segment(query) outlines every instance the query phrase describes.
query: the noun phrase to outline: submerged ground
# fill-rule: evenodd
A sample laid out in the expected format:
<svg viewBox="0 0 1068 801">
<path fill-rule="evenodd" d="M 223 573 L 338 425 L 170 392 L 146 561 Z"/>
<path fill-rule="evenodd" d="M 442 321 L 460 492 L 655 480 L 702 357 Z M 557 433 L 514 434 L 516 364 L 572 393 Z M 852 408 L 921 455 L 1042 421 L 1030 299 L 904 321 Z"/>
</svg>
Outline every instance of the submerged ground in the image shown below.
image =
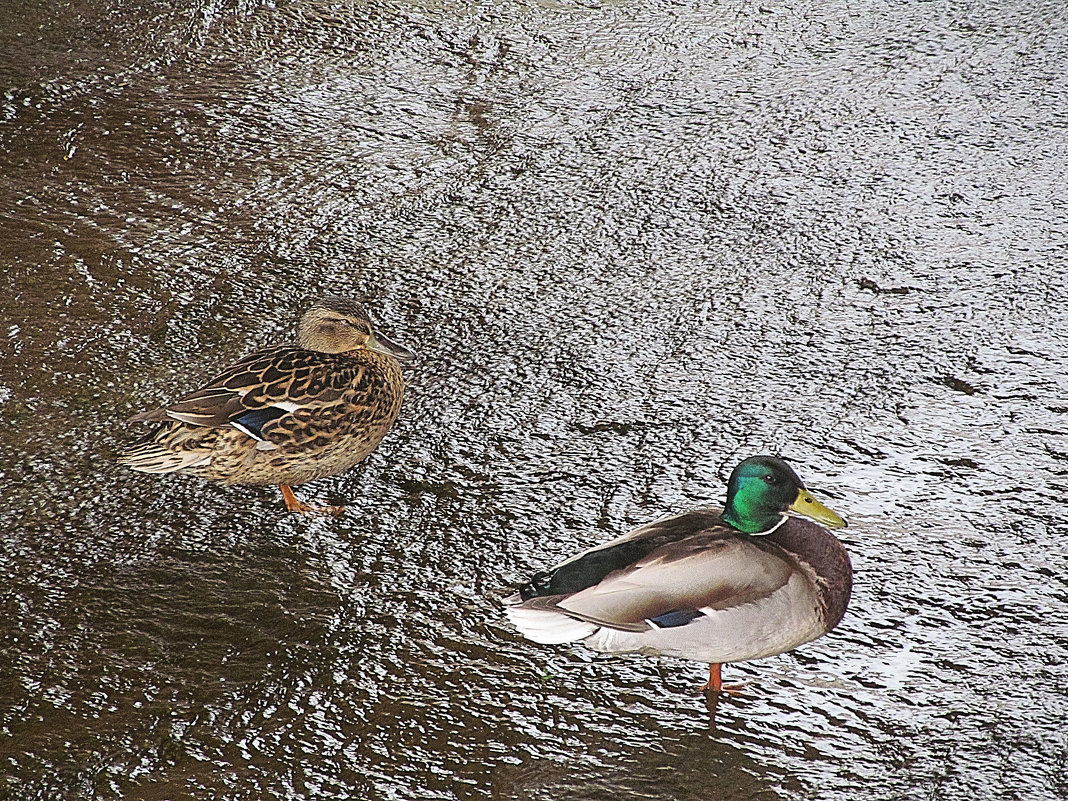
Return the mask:
<svg viewBox="0 0 1068 801">
<path fill-rule="evenodd" d="M 0 462 L 0 773 L 10 799 L 124 798 L 387 799 L 1056 799 L 1068 793 L 1068 572 L 1063 521 L 1068 510 L 1066 214 L 1068 10 L 1058 1 L 386 4 L 369 2 L 196 0 L 179 12 L 169 2 L 12 2 L 0 10 Z M 779 452 L 852 524 L 843 534 L 857 567 L 855 599 L 839 631 L 790 655 L 726 669 L 751 692 L 720 702 L 713 722 L 695 687 L 703 666 L 528 644 L 503 622 L 498 598 L 534 570 L 663 514 L 721 500 L 727 472 L 742 456 Z M 276 492 L 130 474 L 113 457 L 138 431 L 125 418 L 186 390 L 253 346 L 288 338 L 305 298 L 327 291 L 366 298 L 386 332 L 418 351 L 399 425 L 361 469 L 305 488 L 309 499 L 350 504 L 341 520 L 286 517 Z"/>
</svg>

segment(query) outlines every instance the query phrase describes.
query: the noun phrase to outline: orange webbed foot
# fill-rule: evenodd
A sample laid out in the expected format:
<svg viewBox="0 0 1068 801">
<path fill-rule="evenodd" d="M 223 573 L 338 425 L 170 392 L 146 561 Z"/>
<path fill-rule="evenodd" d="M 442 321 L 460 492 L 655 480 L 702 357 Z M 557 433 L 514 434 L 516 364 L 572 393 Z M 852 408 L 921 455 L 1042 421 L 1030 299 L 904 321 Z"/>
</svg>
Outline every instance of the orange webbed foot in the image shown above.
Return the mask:
<svg viewBox="0 0 1068 801">
<path fill-rule="evenodd" d="M 723 684 L 721 673 L 722 665 L 714 663 L 709 665 L 709 679 L 707 683 L 699 687 L 698 691 L 707 694 L 724 694 L 728 695 L 739 696 L 743 694 L 742 690 L 746 687 L 746 683 L 727 684 Z"/>
<path fill-rule="evenodd" d="M 279 485 L 279 489 L 281 490 L 287 511 L 303 514 L 316 514 L 338 516 L 342 514 L 345 510 L 345 506 L 313 506 L 303 502 L 298 499 L 290 486 L 286 485 Z"/>
<path fill-rule="evenodd" d="M 748 685 L 745 683 L 736 683 L 732 684 L 722 684 L 717 688 L 713 687 L 708 684 L 700 685 L 696 690 L 707 695 L 728 695 L 738 697 L 745 695 L 744 690 Z"/>
</svg>

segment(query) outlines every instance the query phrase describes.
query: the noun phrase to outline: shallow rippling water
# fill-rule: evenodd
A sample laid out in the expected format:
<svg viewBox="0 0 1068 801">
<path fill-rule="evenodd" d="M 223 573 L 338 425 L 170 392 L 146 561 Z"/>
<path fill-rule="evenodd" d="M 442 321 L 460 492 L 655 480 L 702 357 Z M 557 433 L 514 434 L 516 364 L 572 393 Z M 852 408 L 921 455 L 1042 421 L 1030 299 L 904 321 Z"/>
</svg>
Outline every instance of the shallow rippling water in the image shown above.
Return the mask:
<svg viewBox="0 0 1068 801">
<path fill-rule="evenodd" d="M 1068 465 L 1067 267 L 1068 13 L 1061 2 L 508 3 L 194 2 L 183 12 L 164 2 L 12 2 L 0 11 L 0 265 L 0 468 L 5 502 L 0 512 L 0 798 L 425 799 L 1055 799 L 1068 795 L 1068 563 L 1064 543 Z M 787 655 L 727 669 L 751 689 L 711 710 L 693 690 L 703 666 L 528 644 L 502 620 L 499 596 L 534 571 L 654 517 L 721 499 L 727 472 L 744 454 L 779 451 L 852 523 L 843 535 L 858 571 L 852 608 L 836 633 Z M 419 351 L 401 420 L 379 450 L 354 472 L 308 486 L 307 497 L 350 506 L 340 520 L 285 517 L 276 491 L 129 474 L 112 460 L 136 433 L 125 417 L 182 392 L 252 346 L 287 338 L 305 298 L 327 290 L 366 298 L 386 332 Z"/>
</svg>

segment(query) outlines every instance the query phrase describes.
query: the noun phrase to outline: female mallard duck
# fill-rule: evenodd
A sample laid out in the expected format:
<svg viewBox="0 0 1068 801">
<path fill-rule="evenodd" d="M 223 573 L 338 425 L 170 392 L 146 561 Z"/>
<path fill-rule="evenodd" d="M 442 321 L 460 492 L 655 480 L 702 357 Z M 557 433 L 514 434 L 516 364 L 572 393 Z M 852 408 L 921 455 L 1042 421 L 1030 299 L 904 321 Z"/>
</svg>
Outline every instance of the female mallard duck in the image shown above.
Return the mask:
<svg viewBox="0 0 1068 801">
<path fill-rule="evenodd" d="M 721 664 L 756 659 L 786 652 L 831 631 L 841 620 L 850 598 L 853 571 L 843 545 L 823 527 L 788 515 L 791 511 L 837 529 L 846 521 L 810 496 L 797 474 L 779 458 L 758 456 L 746 459 L 731 473 L 724 510 L 698 510 L 651 523 L 536 575 L 505 601 L 508 615 L 520 632 L 535 642 L 553 644 L 584 640 L 586 645 L 600 652 L 665 655 L 711 663 L 709 680 L 702 690 L 722 692 Z"/>
<path fill-rule="evenodd" d="M 153 473 L 186 472 L 203 478 L 234 484 L 279 485 L 288 511 L 340 513 L 344 507 L 312 508 L 297 499 L 290 486 L 347 471 L 375 449 L 392 425 L 401 407 L 404 385 L 398 360 L 412 359 L 412 352 L 374 333 L 368 315 L 358 302 L 330 295 L 316 302 L 300 319 L 296 344 L 262 348 L 235 362 L 201 388 L 164 407 L 133 416 L 130 421 L 159 422 L 155 430 L 131 446 L 118 460 L 136 470 Z"/>
</svg>

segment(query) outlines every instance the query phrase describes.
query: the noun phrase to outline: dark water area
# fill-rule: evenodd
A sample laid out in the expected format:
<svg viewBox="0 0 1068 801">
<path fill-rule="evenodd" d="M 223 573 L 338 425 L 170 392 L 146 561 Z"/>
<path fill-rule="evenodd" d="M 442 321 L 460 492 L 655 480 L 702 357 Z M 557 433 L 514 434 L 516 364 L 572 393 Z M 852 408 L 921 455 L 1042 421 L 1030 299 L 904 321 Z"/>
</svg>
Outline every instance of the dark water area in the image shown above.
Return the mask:
<svg viewBox="0 0 1068 801">
<path fill-rule="evenodd" d="M 1056 799 L 1068 796 L 1068 363 L 1068 8 L 1062 2 L 544 2 L 483 4 L 196 0 L 189 2 L 10 2 L 0 7 L 0 678 L 0 799 Z M 790 654 L 725 669 L 749 690 L 706 709 L 702 665 L 527 643 L 503 619 L 499 597 L 536 570 L 661 515 L 722 500 L 727 473 L 744 455 L 780 452 L 851 524 L 842 534 L 857 568 L 854 600 L 839 630 Z M 356 471 L 304 487 L 306 500 L 349 505 L 341 519 L 286 516 L 276 491 L 130 473 L 113 459 L 141 430 L 125 418 L 188 390 L 252 347 L 289 338 L 306 299 L 326 291 L 365 298 L 386 333 L 418 351 L 398 426 Z"/>
</svg>

